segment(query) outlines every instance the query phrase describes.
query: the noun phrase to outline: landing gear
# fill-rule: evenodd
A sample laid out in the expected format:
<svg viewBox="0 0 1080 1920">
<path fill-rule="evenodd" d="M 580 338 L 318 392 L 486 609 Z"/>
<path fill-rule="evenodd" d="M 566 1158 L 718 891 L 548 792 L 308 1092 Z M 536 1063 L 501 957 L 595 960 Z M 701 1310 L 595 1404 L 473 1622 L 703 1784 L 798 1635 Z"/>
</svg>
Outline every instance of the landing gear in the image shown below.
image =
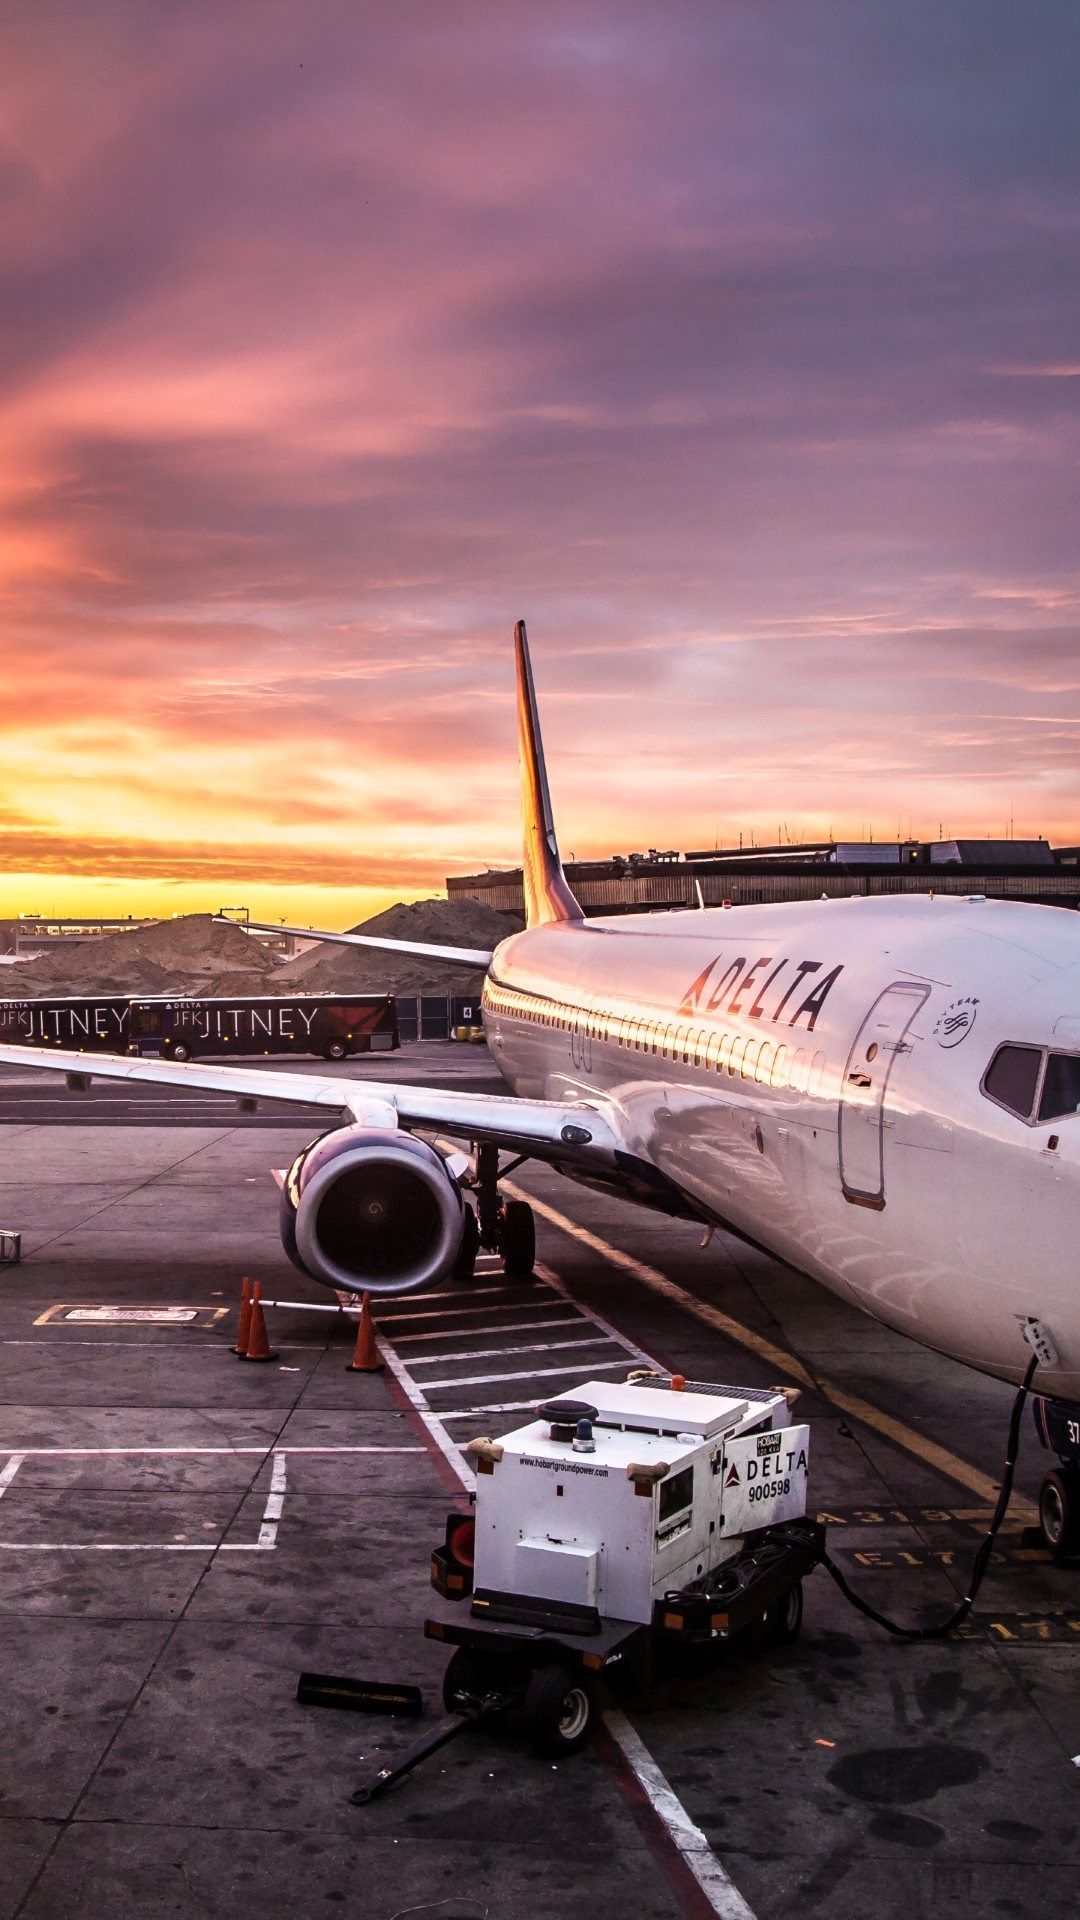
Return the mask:
<svg viewBox="0 0 1080 1920">
<path fill-rule="evenodd" d="M 532 1209 L 526 1202 L 511 1200 L 503 1203 L 500 1212 L 499 1250 L 502 1256 L 503 1268 L 507 1277 L 525 1279 L 533 1274 L 535 1259 L 535 1223 Z"/>
<path fill-rule="evenodd" d="M 1060 1467 L 1045 1475 L 1040 1488 L 1038 1505 L 1039 1529 L 1046 1546 L 1057 1555 L 1071 1554 L 1080 1550 L 1080 1469 L 1073 1467 Z"/>
<path fill-rule="evenodd" d="M 481 1247 L 501 1255 L 504 1271 L 509 1278 L 526 1279 L 532 1276 L 535 1260 L 535 1223 L 532 1209 L 526 1201 L 500 1199 L 498 1183 L 500 1174 L 498 1149 L 491 1145 L 482 1145 L 477 1149 L 475 1183 L 478 1220 L 478 1242 Z"/>
</svg>

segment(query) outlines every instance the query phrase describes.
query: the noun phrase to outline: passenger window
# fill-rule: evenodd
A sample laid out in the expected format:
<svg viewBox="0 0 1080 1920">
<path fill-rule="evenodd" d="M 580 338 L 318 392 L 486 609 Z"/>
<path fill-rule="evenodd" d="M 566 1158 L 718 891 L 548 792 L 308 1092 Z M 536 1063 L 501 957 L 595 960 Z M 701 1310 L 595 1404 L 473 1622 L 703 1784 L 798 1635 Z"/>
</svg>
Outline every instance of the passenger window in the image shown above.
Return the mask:
<svg viewBox="0 0 1080 1920">
<path fill-rule="evenodd" d="M 745 1037 L 736 1037 L 733 1041 L 728 1061 L 728 1075 L 736 1075 L 741 1071 L 742 1059 L 746 1044 Z"/>
<path fill-rule="evenodd" d="M 771 1082 L 774 1087 L 784 1086 L 787 1068 L 788 1049 L 782 1044 L 777 1047 L 772 1069 Z"/>
<path fill-rule="evenodd" d="M 773 1053 L 772 1043 L 764 1042 L 761 1046 L 756 1069 L 756 1078 L 760 1084 L 769 1084 L 771 1080 Z"/>
<path fill-rule="evenodd" d="M 1057 1053 L 1050 1053 L 1048 1061 L 1038 1115 L 1040 1121 L 1066 1117 L 1080 1111 L 1080 1056 Z"/>
<path fill-rule="evenodd" d="M 747 1042 L 742 1063 L 742 1076 L 749 1079 L 755 1077 L 755 1068 L 760 1045 L 758 1041 L 752 1039 Z"/>
<path fill-rule="evenodd" d="M 808 1081 L 808 1092 L 813 1096 L 820 1095 L 825 1062 L 825 1057 L 823 1053 L 814 1054 Z"/>
<path fill-rule="evenodd" d="M 802 1092 L 806 1090 L 806 1050 L 799 1048 L 792 1059 L 790 1070 L 790 1085 L 794 1090 Z"/>
<path fill-rule="evenodd" d="M 983 1090 L 990 1099 L 1022 1119 L 1029 1119 L 1032 1111 L 1042 1058 L 1042 1051 L 1035 1047 L 1006 1044 L 998 1049 L 983 1079 Z"/>
<path fill-rule="evenodd" d="M 723 1072 L 727 1064 L 731 1045 L 731 1036 L 725 1032 L 720 1037 L 720 1044 L 716 1064 L 717 1073 Z"/>
<path fill-rule="evenodd" d="M 714 1032 L 709 1035 L 704 1062 L 706 1069 L 711 1070 L 715 1067 L 719 1040 L 719 1035 Z"/>
</svg>

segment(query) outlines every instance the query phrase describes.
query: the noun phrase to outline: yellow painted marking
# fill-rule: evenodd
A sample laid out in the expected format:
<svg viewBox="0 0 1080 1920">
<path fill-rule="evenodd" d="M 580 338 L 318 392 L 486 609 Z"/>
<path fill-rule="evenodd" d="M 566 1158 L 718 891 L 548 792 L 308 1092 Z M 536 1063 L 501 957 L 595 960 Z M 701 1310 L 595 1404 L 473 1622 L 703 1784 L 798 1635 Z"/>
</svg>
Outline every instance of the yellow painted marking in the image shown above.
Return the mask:
<svg viewBox="0 0 1080 1920">
<path fill-rule="evenodd" d="M 192 1303 L 174 1303 L 192 1311 L 199 1318 L 173 1324 L 183 1330 L 204 1330 L 228 1315 L 231 1310 L 226 1306 L 213 1307 Z M 36 1327 L 66 1323 L 59 1317 L 77 1310 L 85 1312 L 98 1308 L 103 1304 L 78 1301 L 53 1303 L 31 1323 Z M 162 1303 L 137 1303 L 123 1302 L 115 1305 L 132 1311 L 155 1312 L 166 1310 Z M 99 1325 L 138 1325 L 138 1322 L 125 1322 L 121 1320 L 111 1323 L 103 1321 Z M 169 1322 L 158 1322 L 159 1326 L 167 1327 Z"/>
<path fill-rule="evenodd" d="M 993 1506 L 999 1492 L 995 1481 L 936 1442 L 828 1378 L 815 1379 L 797 1357 L 672 1281 L 669 1277 L 614 1246 L 509 1181 L 504 1183 L 505 1191 L 528 1202 L 537 1214 L 615 1267 L 632 1274 L 643 1285 L 762 1359 L 773 1369 L 818 1392 L 837 1409 L 870 1428 Z M 1012 1515 L 1029 1521 L 1036 1516 L 1030 1501 L 1013 1499 Z"/>
</svg>

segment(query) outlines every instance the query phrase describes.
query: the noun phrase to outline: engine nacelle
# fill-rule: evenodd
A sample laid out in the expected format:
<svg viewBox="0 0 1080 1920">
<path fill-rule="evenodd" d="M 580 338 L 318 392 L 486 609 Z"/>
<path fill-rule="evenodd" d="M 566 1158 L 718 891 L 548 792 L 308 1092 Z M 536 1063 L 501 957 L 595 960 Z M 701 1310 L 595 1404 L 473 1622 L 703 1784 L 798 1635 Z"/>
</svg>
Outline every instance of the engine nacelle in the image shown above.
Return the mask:
<svg viewBox="0 0 1080 1920">
<path fill-rule="evenodd" d="M 439 1154 L 428 1143 L 396 1130 L 353 1125 L 317 1139 L 296 1158 L 283 1184 L 281 1206 L 281 1236 L 286 1251 L 296 1266 L 320 1283 L 349 1292 L 400 1293 L 443 1279 L 455 1263 L 463 1239 L 464 1207 L 460 1190 Z"/>
</svg>

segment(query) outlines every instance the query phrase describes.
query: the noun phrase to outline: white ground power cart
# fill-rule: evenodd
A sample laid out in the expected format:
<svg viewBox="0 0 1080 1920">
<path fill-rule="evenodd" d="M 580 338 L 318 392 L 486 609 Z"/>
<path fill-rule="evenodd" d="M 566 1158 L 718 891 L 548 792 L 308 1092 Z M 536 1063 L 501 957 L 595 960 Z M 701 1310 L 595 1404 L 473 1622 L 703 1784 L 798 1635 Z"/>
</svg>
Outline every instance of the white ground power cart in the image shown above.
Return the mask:
<svg viewBox="0 0 1080 1920">
<path fill-rule="evenodd" d="M 456 1646 L 444 1680 L 444 1705 L 451 1716 L 521 1709 L 534 1747 L 544 1755 L 567 1755 L 589 1737 L 597 1680 L 620 1668 L 639 1682 L 649 1679 L 664 1643 L 780 1644 L 799 1635 L 802 1616 L 802 1580 L 820 1559 L 825 1529 L 806 1515 L 810 1428 L 793 1422 L 784 1392 L 685 1381 L 679 1376 L 636 1374 L 620 1385 L 593 1379 L 538 1408 L 536 1419 L 497 1439 L 479 1438 L 468 1446 L 478 1474 L 474 1511 L 449 1515 L 444 1540 L 432 1555 L 432 1584 L 447 1601 L 458 1602 L 424 1623 L 427 1636 Z"/>
</svg>

